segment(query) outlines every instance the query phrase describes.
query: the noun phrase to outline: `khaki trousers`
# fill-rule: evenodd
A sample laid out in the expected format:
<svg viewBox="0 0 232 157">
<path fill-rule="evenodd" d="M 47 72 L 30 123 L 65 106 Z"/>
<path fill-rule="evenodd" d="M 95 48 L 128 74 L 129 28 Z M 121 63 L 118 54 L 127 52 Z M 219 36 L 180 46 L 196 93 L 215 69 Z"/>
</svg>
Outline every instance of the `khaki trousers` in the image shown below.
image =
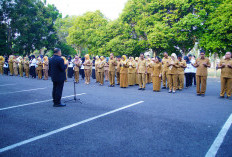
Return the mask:
<svg viewBox="0 0 232 157">
<path fill-rule="evenodd" d="M 139 87 L 141 88 L 145 88 L 146 86 L 146 74 L 144 73 L 139 73 L 138 76 Z"/>
<path fill-rule="evenodd" d="M 86 83 L 90 83 L 90 79 L 91 69 L 86 69 L 84 70 L 85 74 L 85 81 Z"/>
<path fill-rule="evenodd" d="M 115 85 L 115 71 L 109 71 L 109 77 L 110 85 Z"/>
<path fill-rule="evenodd" d="M 75 82 L 77 82 L 78 84 L 79 80 L 79 71 L 74 71 L 74 74 Z"/>
<path fill-rule="evenodd" d="M 44 80 L 48 80 L 48 69 L 43 69 L 44 76 Z"/>
<path fill-rule="evenodd" d="M 99 76 L 99 80 L 100 84 L 102 84 L 103 86 L 104 82 L 104 72 L 98 72 Z"/>
<path fill-rule="evenodd" d="M 147 78 L 146 83 L 151 83 L 152 81 L 151 73 L 147 73 Z"/>
<path fill-rule="evenodd" d="M 229 78 L 221 77 L 221 89 L 220 96 L 224 96 L 225 94 L 226 93 L 228 97 L 230 97 L 232 92 L 232 78 Z"/>
<path fill-rule="evenodd" d="M 38 70 L 38 79 L 42 79 L 42 70 Z"/>
<path fill-rule="evenodd" d="M 206 90 L 206 88 L 207 76 L 202 76 L 196 75 L 196 85 L 197 87 L 196 88 L 197 94 L 205 94 Z"/>
<path fill-rule="evenodd" d="M 178 75 L 176 74 L 168 74 L 169 90 L 171 90 L 176 91 L 177 87 L 177 79 Z"/>
<path fill-rule="evenodd" d="M 181 89 L 180 90 L 184 88 L 184 74 L 178 74 L 177 83 L 177 89 Z"/>
<path fill-rule="evenodd" d="M 25 73 L 26 77 L 29 77 L 29 68 L 24 68 Z"/>
<path fill-rule="evenodd" d="M 162 72 L 162 75 L 163 87 L 168 87 L 169 87 L 168 76 L 167 72 L 169 71 L 167 70 L 166 70 Z M 167 82 L 167 86 L 166 85 L 166 80 Z"/>
</svg>

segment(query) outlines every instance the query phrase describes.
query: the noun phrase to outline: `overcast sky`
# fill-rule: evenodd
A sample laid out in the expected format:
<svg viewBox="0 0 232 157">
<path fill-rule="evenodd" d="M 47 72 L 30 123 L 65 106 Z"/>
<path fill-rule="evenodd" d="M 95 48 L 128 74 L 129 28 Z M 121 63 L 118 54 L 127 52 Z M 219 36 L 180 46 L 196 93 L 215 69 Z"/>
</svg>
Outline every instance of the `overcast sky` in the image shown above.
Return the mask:
<svg viewBox="0 0 232 157">
<path fill-rule="evenodd" d="M 64 18 L 67 15 L 81 15 L 88 11 L 94 11 L 99 10 L 108 18 L 112 20 L 114 20 L 118 18 L 120 13 L 121 13 L 127 1 L 128 0 L 47 0 L 47 3 L 52 4 L 54 4 L 62 14 Z"/>
</svg>

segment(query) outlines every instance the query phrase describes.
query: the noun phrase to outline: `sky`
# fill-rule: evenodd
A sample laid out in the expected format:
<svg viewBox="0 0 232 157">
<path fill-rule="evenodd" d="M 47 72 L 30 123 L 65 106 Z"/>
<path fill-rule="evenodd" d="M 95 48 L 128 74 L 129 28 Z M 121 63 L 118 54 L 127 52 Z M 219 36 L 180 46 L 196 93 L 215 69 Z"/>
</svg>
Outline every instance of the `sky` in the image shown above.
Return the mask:
<svg viewBox="0 0 232 157">
<path fill-rule="evenodd" d="M 121 13 L 127 1 L 128 0 L 47 0 L 47 3 L 52 4 L 54 4 L 62 14 L 64 18 L 67 15 L 82 15 L 88 11 L 94 11 L 99 10 L 108 18 L 112 20 L 114 20 L 118 18 L 120 13 Z"/>
</svg>

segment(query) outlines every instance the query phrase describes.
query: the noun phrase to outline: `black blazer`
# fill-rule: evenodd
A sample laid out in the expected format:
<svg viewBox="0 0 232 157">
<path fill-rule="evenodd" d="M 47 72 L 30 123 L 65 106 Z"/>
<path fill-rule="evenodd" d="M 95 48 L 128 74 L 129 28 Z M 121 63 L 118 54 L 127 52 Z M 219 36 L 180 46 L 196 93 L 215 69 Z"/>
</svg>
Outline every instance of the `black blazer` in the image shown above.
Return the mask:
<svg viewBox="0 0 232 157">
<path fill-rule="evenodd" d="M 66 79 L 66 73 L 65 71 L 67 67 L 68 66 L 64 64 L 64 60 L 59 56 L 55 55 L 49 60 L 49 66 L 51 73 L 51 78 L 53 82 L 64 82 Z"/>
</svg>

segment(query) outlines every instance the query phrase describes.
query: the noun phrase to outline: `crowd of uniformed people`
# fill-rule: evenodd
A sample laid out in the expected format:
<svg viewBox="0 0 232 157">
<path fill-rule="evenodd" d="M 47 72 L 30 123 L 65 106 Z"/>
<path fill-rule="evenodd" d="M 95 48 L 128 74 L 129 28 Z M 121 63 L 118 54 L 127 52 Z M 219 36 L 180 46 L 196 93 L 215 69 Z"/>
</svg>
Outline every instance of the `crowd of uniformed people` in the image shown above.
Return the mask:
<svg viewBox="0 0 232 157">
<path fill-rule="evenodd" d="M 173 52 L 170 57 L 167 52 L 163 53 L 163 58 L 161 59 L 157 56 L 152 59 L 149 55 L 145 56 L 142 52 L 139 57 L 128 57 L 125 55 L 115 57 L 112 52 L 109 57 L 97 56 L 92 58 L 87 54 L 82 58 L 77 55 L 73 58 L 70 56 L 66 57 L 62 57 L 64 60 L 64 64 L 67 65 L 66 74 L 66 78 L 74 78 L 75 83 L 79 83 L 79 77 L 85 80 L 85 84 L 90 84 L 91 77 L 102 86 L 106 80 L 110 82 L 109 87 L 114 87 L 116 83 L 122 88 L 126 88 L 129 86 L 139 85 L 138 90 L 145 90 L 147 84 L 153 83 L 153 91 L 158 93 L 161 89 L 161 83 L 162 85 L 162 89 L 168 89 L 168 93 L 174 93 L 178 90 L 181 91 L 184 87 L 184 79 L 185 81 L 185 88 L 188 88 L 194 84 L 196 87 L 196 92 L 198 96 L 204 96 L 206 91 L 206 87 L 208 71 L 207 70 L 211 64 L 209 58 L 205 57 L 205 52 L 201 50 L 199 58 L 197 58 L 190 54 L 187 56 L 177 55 Z M 24 57 L 11 55 L 9 57 L 5 56 L 0 56 L 0 73 L 5 75 L 36 78 L 41 79 L 48 80 L 49 74 L 49 57 L 41 55 L 37 57 L 33 55 Z M 221 70 L 221 87 L 220 98 L 224 98 L 226 93 L 227 98 L 231 97 L 232 87 L 232 65 L 231 52 L 227 52 L 216 68 Z"/>
</svg>

